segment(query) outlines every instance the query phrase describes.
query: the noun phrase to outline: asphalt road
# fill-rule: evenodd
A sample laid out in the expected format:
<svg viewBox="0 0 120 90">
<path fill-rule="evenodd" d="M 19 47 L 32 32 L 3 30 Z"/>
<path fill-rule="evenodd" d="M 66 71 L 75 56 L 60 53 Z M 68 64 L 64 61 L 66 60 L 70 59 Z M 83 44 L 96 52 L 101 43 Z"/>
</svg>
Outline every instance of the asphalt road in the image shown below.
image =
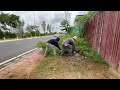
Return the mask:
<svg viewBox="0 0 120 90">
<path fill-rule="evenodd" d="M 55 37 L 53 36 L 43 36 L 39 38 L 27 39 L 20 40 L 14 41 L 0 42 L 0 63 L 12 58 L 17 56 L 23 53 L 28 51 L 37 47 L 37 43 L 40 41 L 46 42 L 48 39 L 53 38 Z"/>
</svg>

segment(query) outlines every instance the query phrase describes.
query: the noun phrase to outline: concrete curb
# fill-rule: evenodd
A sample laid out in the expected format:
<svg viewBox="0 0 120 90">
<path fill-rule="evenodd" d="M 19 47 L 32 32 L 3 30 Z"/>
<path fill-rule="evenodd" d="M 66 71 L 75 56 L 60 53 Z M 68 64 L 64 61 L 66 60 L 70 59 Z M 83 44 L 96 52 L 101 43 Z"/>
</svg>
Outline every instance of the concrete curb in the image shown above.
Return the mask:
<svg viewBox="0 0 120 90">
<path fill-rule="evenodd" d="M 33 51 L 39 48 L 35 48 L 33 49 L 28 51 L 17 56 L 7 60 L 1 63 L 0 62 L 0 66 L 1 66 L 10 62 L 20 57 Z"/>
</svg>

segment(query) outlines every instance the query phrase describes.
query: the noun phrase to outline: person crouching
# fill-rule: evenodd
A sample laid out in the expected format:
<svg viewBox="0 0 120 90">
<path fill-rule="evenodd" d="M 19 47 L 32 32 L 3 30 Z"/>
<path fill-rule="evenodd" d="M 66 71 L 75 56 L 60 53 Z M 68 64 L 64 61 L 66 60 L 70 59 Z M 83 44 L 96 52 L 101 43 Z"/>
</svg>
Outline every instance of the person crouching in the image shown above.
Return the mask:
<svg viewBox="0 0 120 90">
<path fill-rule="evenodd" d="M 47 41 L 46 45 L 46 49 L 44 54 L 45 58 L 47 56 L 48 48 L 54 49 L 53 50 L 54 55 L 56 55 L 56 47 L 60 50 L 62 49 L 60 48 L 58 43 L 60 39 L 58 36 L 56 39 L 51 39 Z"/>
</svg>

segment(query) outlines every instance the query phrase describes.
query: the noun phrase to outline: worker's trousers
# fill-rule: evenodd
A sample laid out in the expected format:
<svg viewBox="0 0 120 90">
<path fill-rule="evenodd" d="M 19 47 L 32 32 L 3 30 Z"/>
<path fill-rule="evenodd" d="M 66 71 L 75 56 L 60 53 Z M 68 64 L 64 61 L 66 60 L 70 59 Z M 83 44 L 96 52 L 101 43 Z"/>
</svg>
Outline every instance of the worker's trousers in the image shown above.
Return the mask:
<svg viewBox="0 0 120 90">
<path fill-rule="evenodd" d="M 46 43 L 46 47 L 45 51 L 44 56 L 47 56 L 47 53 L 49 48 L 53 49 L 53 52 L 55 56 L 56 54 L 56 47 L 53 45 L 49 43 Z"/>
<path fill-rule="evenodd" d="M 72 55 L 72 49 L 71 45 L 67 46 L 62 45 L 61 54 L 62 55 L 66 53 L 69 53 L 67 54 Z"/>
</svg>

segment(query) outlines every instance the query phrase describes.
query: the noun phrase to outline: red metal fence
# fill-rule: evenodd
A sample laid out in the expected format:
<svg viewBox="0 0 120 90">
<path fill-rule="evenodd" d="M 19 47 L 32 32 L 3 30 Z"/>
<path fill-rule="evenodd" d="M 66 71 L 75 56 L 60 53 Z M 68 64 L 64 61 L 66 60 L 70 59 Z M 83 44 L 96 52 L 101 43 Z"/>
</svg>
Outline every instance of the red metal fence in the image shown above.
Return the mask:
<svg viewBox="0 0 120 90">
<path fill-rule="evenodd" d="M 103 58 L 116 70 L 119 71 L 120 69 L 120 63 L 119 65 L 120 61 L 120 11 L 97 11 L 90 19 L 88 22 L 85 27 L 85 31 L 84 35 L 86 39 L 89 43 L 91 47 L 99 53 L 100 53 Z"/>
</svg>

